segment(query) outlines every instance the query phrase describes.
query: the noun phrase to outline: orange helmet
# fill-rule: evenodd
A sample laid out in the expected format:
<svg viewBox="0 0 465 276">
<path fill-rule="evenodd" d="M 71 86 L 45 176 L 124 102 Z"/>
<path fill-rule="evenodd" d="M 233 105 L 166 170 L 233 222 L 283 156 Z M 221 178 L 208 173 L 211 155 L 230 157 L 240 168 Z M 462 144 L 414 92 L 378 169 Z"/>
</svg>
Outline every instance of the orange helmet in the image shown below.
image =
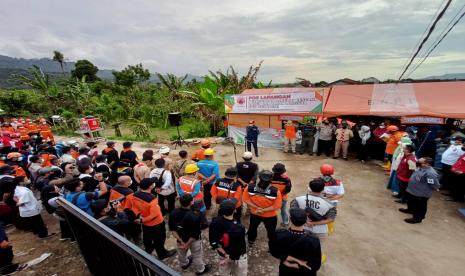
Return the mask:
<svg viewBox="0 0 465 276">
<path fill-rule="evenodd" d="M 333 175 L 334 173 L 334 167 L 331 165 L 327 164 L 323 164 L 322 166 L 321 164 L 320 171 L 322 175 Z"/>
<path fill-rule="evenodd" d="M 202 139 L 201 142 L 201 146 L 210 146 L 211 144 L 209 140 L 207 139 Z"/>
<path fill-rule="evenodd" d="M 394 125 L 391 125 L 387 127 L 386 130 L 390 132 L 394 132 L 399 130 L 399 129 L 398 127 Z"/>
</svg>

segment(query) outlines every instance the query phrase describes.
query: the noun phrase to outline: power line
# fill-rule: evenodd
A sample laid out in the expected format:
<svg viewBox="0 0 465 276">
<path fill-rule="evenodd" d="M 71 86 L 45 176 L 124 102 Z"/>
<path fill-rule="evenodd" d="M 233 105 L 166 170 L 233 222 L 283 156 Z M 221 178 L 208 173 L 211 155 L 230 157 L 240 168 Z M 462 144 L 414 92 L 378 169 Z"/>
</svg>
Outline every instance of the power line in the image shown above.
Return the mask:
<svg viewBox="0 0 465 276">
<path fill-rule="evenodd" d="M 408 75 L 407 77 L 409 76 L 419 68 L 430 55 L 443 40 L 449 33 L 460 21 L 465 15 L 465 10 L 460 16 L 460 14 L 465 7 L 465 5 L 462 6 L 462 7 L 449 23 L 444 29 L 442 33 L 439 35 L 435 41 L 430 47 L 427 52 L 427 53 Z M 452 23 L 456 18 L 456 20 L 452 25 Z"/>
<path fill-rule="evenodd" d="M 410 66 L 415 58 L 418 54 L 434 30 L 437 24 L 444 14 L 452 1 L 453 0 L 448 0 L 448 1 L 445 6 L 442 10 L 438 15 L 433 23 L 429 29 L 428 33 L 427 34 L 417 49 L 415 53 L 412 57 L 400 76 L 398 80 L 399 81 L 401 80 L 403 76 Z"/>
<path fill-rule="evenodd" d="M 433 23 L 434 20 L 440 12 L 441 8 L 447 0 L 443 0 L 443 2 L 438 7 L 434 15 L 422 34 L 419 38 L 417 42 L 412 49 L 409 55 L 409 57 L 413 55 L 415 50 L 419 45 L 430 27 Z M 407 58 L 402 66 L 403 69 L 407 64 L 409 60 L 408 58 Z"/>
</svg>

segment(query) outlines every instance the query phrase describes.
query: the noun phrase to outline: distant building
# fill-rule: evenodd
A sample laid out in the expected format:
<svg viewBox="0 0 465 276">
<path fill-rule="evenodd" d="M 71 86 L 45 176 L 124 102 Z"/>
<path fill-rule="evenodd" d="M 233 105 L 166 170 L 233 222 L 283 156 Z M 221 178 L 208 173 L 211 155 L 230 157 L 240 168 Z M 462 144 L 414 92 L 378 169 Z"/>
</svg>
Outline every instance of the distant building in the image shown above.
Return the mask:
<svg viewBox="0 0 465 276">
<path fill-rule="evenodd" d="M 369 83 L 376 84 L 380 83 L 380 80 L 374 77 L 369 77 L 364 79 L 363 80 L 362 78 L 361 83 Z"/>
<path fill-rule="evenodd" d="M 353 80 L 348 78 L 343 78 L 345 79 L 340 79 L 330 83 L 327 85 L 328 87 L 332 86 L 341 85 L 349 85 L 360 84 L 361 82 Z"/>
</svg>

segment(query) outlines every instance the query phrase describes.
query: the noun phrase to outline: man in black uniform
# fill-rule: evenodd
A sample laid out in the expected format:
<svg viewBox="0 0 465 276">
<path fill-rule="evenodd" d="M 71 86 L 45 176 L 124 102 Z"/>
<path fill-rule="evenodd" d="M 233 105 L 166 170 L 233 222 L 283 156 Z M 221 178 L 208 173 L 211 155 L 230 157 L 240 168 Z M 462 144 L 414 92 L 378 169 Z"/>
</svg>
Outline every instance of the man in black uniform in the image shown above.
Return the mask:
<svg viewBox="0 0 465 276">
<path fill-rule="evenodd" d="M 131 168 L 133 168 L 138 164 L 139 160 L 137 155 L 132 149 L 132 142 L 124 142 L 123 145 L 123 149 L 120 154 L 120 161 L 124 162 L 129 163 Z"/>
<path fill-rule="evenodd" d="M 291 225 L 288 230 L 283 229 L 277 230 L 275 239 L 270 240 L 270 244 L 269 245 L 271 254 L 276 258 L 280 259 L 279 275 L 285 276 L 289 275 L 298 276 L 315 276 L 321 265 L 321 251 L 319 239 L 310 235 L 305 233 L 304 226 L 307 221 L 307 214 L 304 209 L 296 208 L 290 209 L 290 217 Z"/>
<path fill-rule="evenodd" d="M 256 163 L 252 162 L 253 154 L 248 151 L 243 153 L 243 162 L 241 162 L 237 163 L 238 180 L 241 184 L 244 189 L 247 185 L 248 185 L 256 182 L 258 174 L 258 170 L 259 170 L 258 166 Z"/>
<path fill-rule="evenodd" d="M 221 215 L 213 219 L 209 228 L 209 238 L 211 246 L 216 250 L 220 257 L 218 268 L 221 275 L 247 275 L 247 259 L 245 233 L 246 235 L 245 227 L 235 221 L 233 217 L 235 210 L 235 203 L 230 199 L 226 199 L 221 203 L 219 212 Z"/>
<path fill-rule="evenodd" d="M 179 199 L 181 207 L 175 209 L 170 213 L 168 223 L 170 230 L 177 241 L 177 245 L 178 259 L 182 269 L 185 270 L 192 264 L 197 275 L 201 275 L 208 272 L 211 268 L 211 265 L 205 265 L 203 258 L 203 252 L 201 234 L 201 218 L 199 213 L 191 209 L 193 202 L 193 198 L 191 194 L 185 193 Z M 188 253 L 190 250 L 190 255 L 188 258 Z"/>
<path fill-rule="evenodd" d="M 299 126 L 300 131 L 301 129 L 302 136 L 302 140 L 301 145 L 300 154 L 303 154 L 307 152 L 310 154 L 308 155 L 313 155 L 314 139 L 314 138 L 316 131 L 316 127 L 313 125 L 315 124 L 314 120 L 310 120 L 306 124 Z"/>
</svg>

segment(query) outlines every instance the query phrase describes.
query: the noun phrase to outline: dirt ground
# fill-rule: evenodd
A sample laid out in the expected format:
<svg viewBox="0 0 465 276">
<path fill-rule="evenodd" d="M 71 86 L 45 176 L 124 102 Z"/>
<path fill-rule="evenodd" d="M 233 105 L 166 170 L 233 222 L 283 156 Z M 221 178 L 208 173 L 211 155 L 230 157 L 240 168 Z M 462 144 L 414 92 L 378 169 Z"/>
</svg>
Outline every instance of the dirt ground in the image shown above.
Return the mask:
<svg viewBox="0 0 465 276">
<path fill-rule="evenodd" d="M 426 220 L 421 224 L 413 225 L 406 224 L 403 220 L 407 216 L 396 210 L 402 205 L 395 203 L 385 187 L 387 179 L 379 165 L 373 162 L 362 164 L 355 161 L 345 161 L 299 155 L 285 154 L 275 149 L 260 149 L 260 156 L 256 161 L 262 169 L 271 169 L 274 163 L 281 162 L 285 164 L 293 184 L 293 188 L 289 198 L 305 193 L 310 179 L 319 175 L 319 166 L 325 162 L 334 165 L 336 169 L 335 176 L 344 182 L 346 195 L 338 205 L 338 215 L 335 226 L 335 231 L 329 238 L 326 244 L 327 261 L 321 268 L 319 275 L 447 275 L 455 276 L 464 275 L 465 253 L 465 220 L 458 215 L 457 208 L 463 206 L 444 201 L 442 195 L 435 193 L 429 204 L 429 209 Z M 54 254 L 44 262 L 16 275 L 89 275 L 83 262 L 77 245 L 58 241 L 58 236 L 46 241 L 38 241 L 32 234 L 10 229 L 9 236 L 14 245 L 15 254 L 24 254 L 16 258 L 17 261 L 26 261 L 36 257 L 45 252 Z M 249 275 L 277 275 L 278 262 L 268 254 L 265 229 L 262 225 L 258 240 L 249 253 Z M 220 163 L 222 173 L 229 166 L 235 163 L 232 145 L 216 145 L 217 159 Z M 209 247 L 206 240 L 208 233 L 204 233 L 205 259 L 214 264 L 216 255 Z M 44 218 L 52 231 L 59 231 L 58 223 L 54 217 L 45 214 Z M 139 155 L 147 148 L 157 149 L 160 145 L 135 143 L 134 147 Z M 174 268 L 180 270 L 175 257 L 166 262 Z M 171 236 L 167 241 L 167 248 L 174 248 L 175 242 Z M 243 152 L 243 147 L 238 146 L 237 154 L 238 160 Z M 186 271 L 182 275 L 196 275 L 191 271 Z M 197 148 L 193 146 L 188 148 L 189 153 Z M 177 150 L 172 150 L 172 156 L 177 156 Z M 214 272 L 208 275 L 220 275 Z M 246 217 L 244 224 L 249 224 Z"/>
</svg>

